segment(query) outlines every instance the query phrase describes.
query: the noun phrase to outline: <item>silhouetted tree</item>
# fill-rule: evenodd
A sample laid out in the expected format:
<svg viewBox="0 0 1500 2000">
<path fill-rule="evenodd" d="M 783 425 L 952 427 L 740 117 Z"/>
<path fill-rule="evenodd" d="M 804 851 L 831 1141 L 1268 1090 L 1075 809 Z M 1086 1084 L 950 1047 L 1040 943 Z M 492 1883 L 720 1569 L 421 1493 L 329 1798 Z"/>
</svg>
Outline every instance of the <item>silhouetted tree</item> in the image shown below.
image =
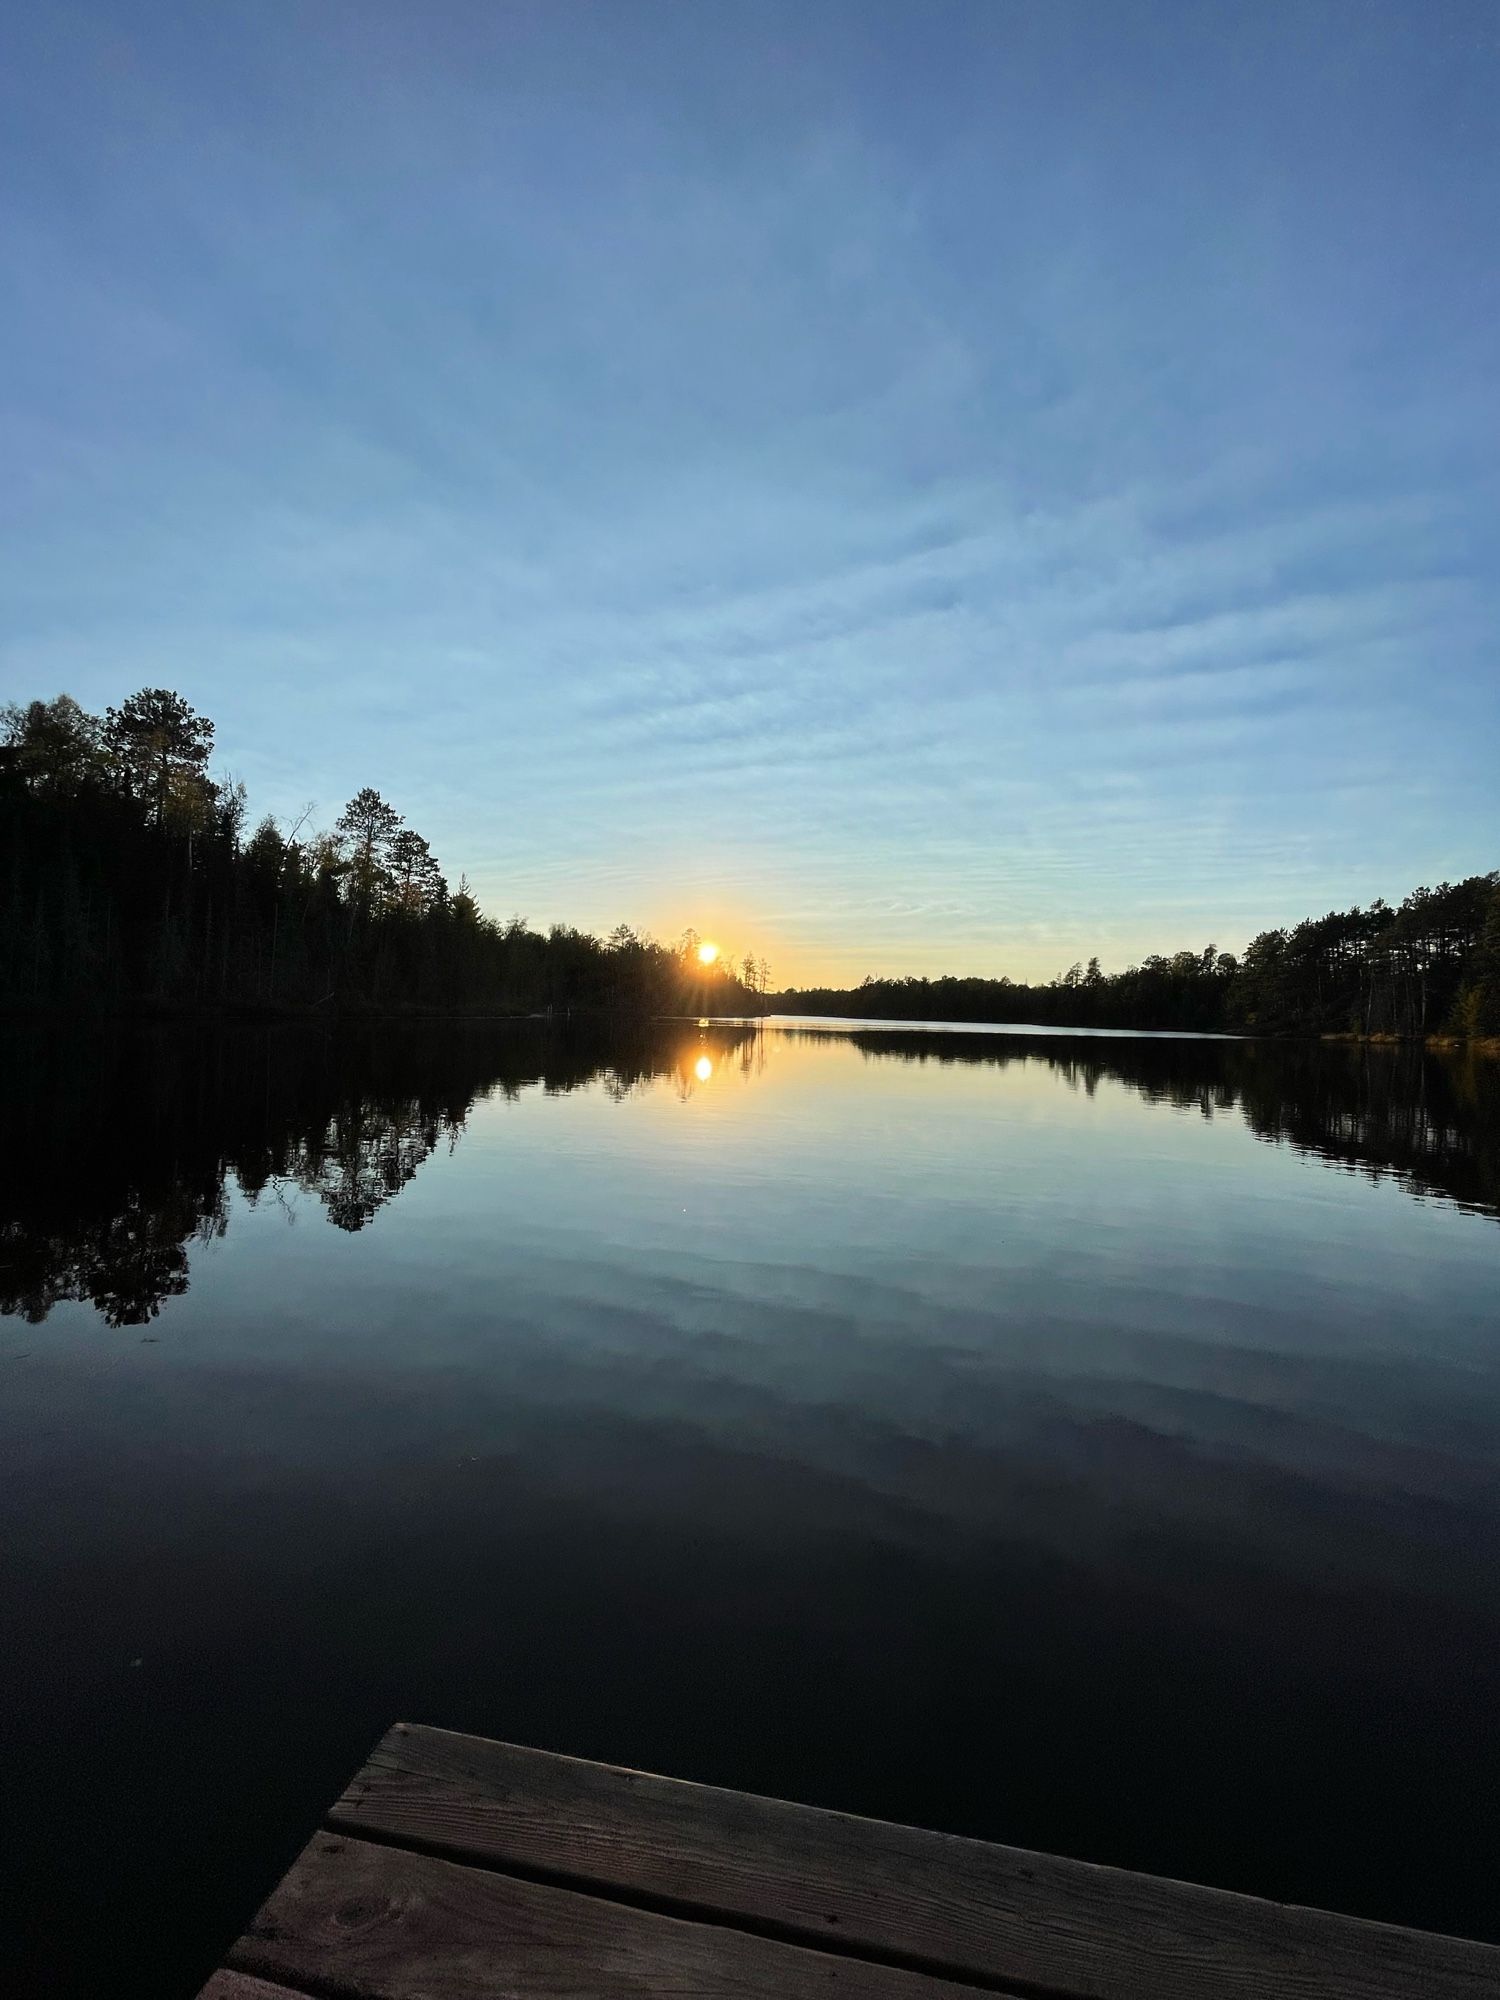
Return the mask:
<svg viewBox="0 0 1500 2000">
<path fill-rule="evenodd" d="M 391 837 L 388 848 L 388 864 L 394 882 L 398 907 L 410 913 L 419 913 L 440 897 L 445 888 L 440 870 L 427 841 L 411 828 L 403 827 Z"/>
<path fill-rule="evenodd" d="M 24 706 L 10 703 L 0 710 L 0 741 L 12 754 L 12 766 L 20 782 L 35 794 L 64 798 L 74 796 L 83 784 L 101 779 L 103 764 L 103 725 L 64 693 L 50 702 L 35 700 Z"/>
<path fill-rule="evenodd" d="M 214 739 L 214 724 L 196 713 L 181 696 L 168 689 L 143 689 L 116 708 L 106 709 L 104 743 L 118 780 L 131 797 L 150 801 L 157 826 L 164 826 L 173 792 L 182 796 L 190 811 L 196 812 Z"/>
<path fill-rule="evenodd" d="M 356 901 L 367 909 L 374 898 L 383 872 L 387 853 L 402 824 L 401 816 L 372 788 L 364 787 L 350 800 L 337 822 L 337 831 L 350 843 L 352 879 Z"/>
</svg>

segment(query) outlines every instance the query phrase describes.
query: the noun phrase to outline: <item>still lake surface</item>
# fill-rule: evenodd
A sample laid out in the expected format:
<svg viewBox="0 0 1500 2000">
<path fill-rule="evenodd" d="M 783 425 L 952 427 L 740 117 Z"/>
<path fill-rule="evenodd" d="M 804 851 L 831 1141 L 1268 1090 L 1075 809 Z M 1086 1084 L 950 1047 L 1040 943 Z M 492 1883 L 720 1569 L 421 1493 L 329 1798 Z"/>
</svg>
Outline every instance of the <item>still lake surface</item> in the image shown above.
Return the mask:
<svg viewBox="0 0 1500 2000">
<path fill-rule="evenodd" d="M 1492 1938 L 1500 1935 L 1500 1065 L 1404 1052 L 1123 1036 L 676 1022 L 615 1034 L 541 1028 L 142 1030 L 0 1041 L 0 1659 L 7 1721 L 0 1982 L 8 1993 L 192 1992 L 386 1724 L 401 1717 L 1195 1880 Z"/>
</svg>

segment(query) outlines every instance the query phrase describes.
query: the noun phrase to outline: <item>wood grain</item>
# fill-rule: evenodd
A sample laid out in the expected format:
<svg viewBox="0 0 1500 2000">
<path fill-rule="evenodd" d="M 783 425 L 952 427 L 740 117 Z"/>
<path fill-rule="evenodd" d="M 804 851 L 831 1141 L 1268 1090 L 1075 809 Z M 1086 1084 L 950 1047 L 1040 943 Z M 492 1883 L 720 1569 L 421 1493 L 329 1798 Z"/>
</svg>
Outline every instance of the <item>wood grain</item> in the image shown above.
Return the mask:
<svg viewBox="0 0 1500 2000">
<path fill-rule="evenodd" d="M 579 2000 L 861 2000 L 960 2000 L 966 1989 L 913 1974 L 771 1941 L 718 1925 L 689 1922 L 587 1895 L 325 1832 L 314 1838 L 229 1956 L 231 1969 L 350 2000 Z"/>
<path fill-rule="evenodd" d="M 1495 2000 L 1500 1993 L 1500 1949 L 1102 1867 L 778 1802 L 411 1725 L 396 1725 L 333 1809 L 329 1824 L 496 1868 L 639 1899 L 643 1904 L 837 1951 L 853 1951 L 980 1985 L 1094 2000 L 1447 2000 Z"/>
<path fill-rule="evenodd" d="M 283 1985 L 274 1984 L 251 1975 L 227 1969 L 220 1969 L 200 1991 L 197 2000 L 307 2000 L 307 1996 Z"/>
</svg>

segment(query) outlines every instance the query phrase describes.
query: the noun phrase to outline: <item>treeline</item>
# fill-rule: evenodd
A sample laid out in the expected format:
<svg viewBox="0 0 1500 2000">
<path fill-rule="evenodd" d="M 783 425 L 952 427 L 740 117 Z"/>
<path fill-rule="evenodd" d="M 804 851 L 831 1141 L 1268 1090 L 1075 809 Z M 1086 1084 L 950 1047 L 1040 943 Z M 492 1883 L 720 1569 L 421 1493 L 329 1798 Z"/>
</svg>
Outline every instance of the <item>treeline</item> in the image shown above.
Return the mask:
<svg viewBox="0 0 1500 2000">
<path fill-rule="evenodd" d="M 1257 935 L 1238 957 L 1215 948 L 1152 956 L 1114 975 L 1101 972 L 1097 957 L 1040 986 L 999 978 L 867 979 L 856 988 L 790 989 L 776 996 L 779 1009 L 852 1018 L 994 1022 L 1198 1032 L 1419 1037 L 1438 1033 L 1465 1039 L 1500 1036 L 1500 871 L 1413 891 L 1397 908 L 1382 901 Z"/>
<path fill-rule="evenodd" d="M 268 816 L 250 829 L 244 786 L 209 776 L 215 726 L 170 689 L 145 689 L 98 718 L 65 695 L 0 711 L 0 1003 L 17 1006 L 453 1009 L 515 1014 L 585 1011 L 734 1014 L 765 1011 L 770 974 L 763 960 L 701 962 L 694 933 L 669 946 L 622 925 L 604 939 L 562 924 L 540 934 L 518 916 L 500 923 L 482 913 L 464 878 L 452 889 L 427 840 L 372 788 L 356 793 L 330 829 L 284 828 Z M 784 1011 L 884 1019 L 980 1021 L 1229 1033 L 1500 1037 L 1500 873 L 1415 890 L 1397 907 L 1381 901 L 1258 935 L 1238 958 L 1211 945 L 1104 974 L 1096 957 L 1039 986 L 1003 978 L 867 979 L 855 989 L 791 988 L 775 997 Z"/>
<path fill-rule="evenodd" d="M 622 924 L 606 940 L 561 924 L 539 934 L 518 917 L 499 923 L 483 914 L 464 879 L 451 888 L 427 840 L 372 788 L 359 791 L 330 829 L 284 828 L 269 816 L 250 828 L 244 786 L 209 775 L 215 726 L 170 689 L 145 689 L 98 718 L 65 695 L 0 711 L 0 1002 L 26 1007 L 141 1005 L 289 1009 L 336 1007 L 463 1009 L 523 1015 L 577 1009 L 733 1013 L 756 1010 L 769 977 L 763 962 L 701 964 L 694 934 L 669 947 Z"/>
</svg>

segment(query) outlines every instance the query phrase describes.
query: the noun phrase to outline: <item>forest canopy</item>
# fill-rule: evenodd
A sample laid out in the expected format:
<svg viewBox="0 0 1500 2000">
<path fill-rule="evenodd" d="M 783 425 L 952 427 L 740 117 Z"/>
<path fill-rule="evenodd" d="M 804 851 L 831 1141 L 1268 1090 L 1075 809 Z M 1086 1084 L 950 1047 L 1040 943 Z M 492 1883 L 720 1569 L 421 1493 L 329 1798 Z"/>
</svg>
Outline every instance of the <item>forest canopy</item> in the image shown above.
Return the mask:
<svg viewBox="0 0 1500 2000">
<path fill-rule="evenodd" d="M 209 774 L 215 727 L 171 689 L 144 689 L 97 717 L 66 695 L 0 709 L 0 942 L 0 999 L 17 1006 L 141 1004 L 272 1008 L 401 1007 L 525 1014 L 572 1009 L 735 1014 L 764 1010 L 772 998 L 766 962 L 723 954 L 706 964 L 693 931 L 671 946 L 621 924 L 604 939 L 563 924 L 538 933 L 517 915 L 500 922 L 481 911 L 464 877 L 452 887 L 429 843 L 375 788 L 362 787 L 325 830 L 263 818 L 251 827 L 244 786 Z M 868 978 L 856 988 L 787 988 L 773 997 L 783 1011 L 883 1019 L 1010 1022 L 1208 1032 L 1482 1037 L 1500 1035 L 1500 873 L 1489 872 L 1261 933 L 1236 956 L 1211 944 L 1105 974 L 1096 956 L 1039 985 L 992 977 Z"/>
<path fill-rule="evenodd" d="M 1261 1034 L 1345 1034 L 1417 1038 L 1439 1033 L 1470 1039 L 1500 1035 L 1500 871 L 1413 891 L 1396 907 L 1382 900 L 1256 935 L 1238 956 L 1215 948 L 1148 956 L 1138 965 L 1107 975 L 1094 957 L 1041 986 L 987 978 L 868 978 L 855 989 L 794 989 L 778 996 L 778 1005 L 795 1012 L 881 1019 L 1016 1022 L 1056 1025 Z"/>
<path fill-rule="evenodd" d="M 695 933 L 669 946 L 621 924 L 605 940 L 563 924 L 540 934 L 517 915 L 499 923 L 482 912 L 465 879 L 451 886 L 427 839 L 372 787 L 361 788 L 325 830 L 310 827 L 311 809 L 288 829 L 268 815 L 250 826 L 244 786 L 208 774 L 215 727 L 172 690 L 146 688 L 98 718 L 67 695 L 0 710 L 0 942 L 0 999 L 21 1006 L 92 1005 L 418 1008 L 528 1014 L 577 1009 L 733 1013 L 759 1008 L 770 970 L 751 958 L 703 963 Z"/>
</svg>

